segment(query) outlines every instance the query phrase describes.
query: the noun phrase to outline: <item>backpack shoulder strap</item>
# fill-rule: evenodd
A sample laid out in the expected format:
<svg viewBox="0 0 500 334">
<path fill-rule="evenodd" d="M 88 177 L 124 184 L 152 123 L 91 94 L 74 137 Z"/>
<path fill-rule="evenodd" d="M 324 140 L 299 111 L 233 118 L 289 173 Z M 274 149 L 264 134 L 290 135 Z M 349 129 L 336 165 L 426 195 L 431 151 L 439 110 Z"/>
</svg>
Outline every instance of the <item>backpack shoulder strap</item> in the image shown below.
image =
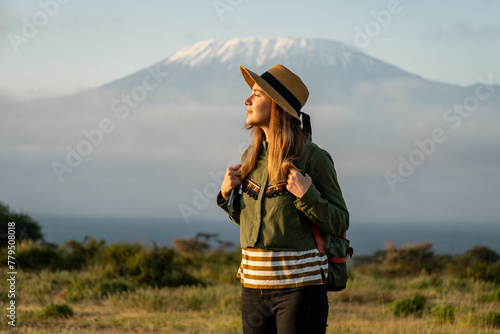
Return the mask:
<svg viewBox="0 0 500 334">
<path fill-rule="evenodd" d="M 317 246 L 318 250 L 324 254 L 326 254 L 321 233 L 318 228 L 315 224 L 311 222 L 311 224 Z M 310 161 L 311 156 L 311 152 L 314 144 L 311 142 L 309 142 L 306 148 L 304 159 L 302 161 L 303 166 L 302 168 L 302 172 L 304 176 L 308 169 Z M 328 257 L 329 262 L 336 263 L 344 263 L 347 261 L 348 257 L 352 258 L 353 252 L 352 248 L 350 246 L 345 257 Z M 346 234 L 344 234 L 342 238 L 346 238 Z"/>
<path fill-rule="evenodd" d="M 303 159 L 301 159 L 302 164 L 301 169 L 302 174 L 306 175 L 309 165 L 311 156 L 311 152 L 314 144 L 310 141 L 307 145 L 306 150 L 305 150 Z M 314 235 L 318 250 L 323 253 L 326 254 L 323 242 L 320 231 L 319 230 L 314 223 L 311 222 L 311 224 Z"/>
</svg>

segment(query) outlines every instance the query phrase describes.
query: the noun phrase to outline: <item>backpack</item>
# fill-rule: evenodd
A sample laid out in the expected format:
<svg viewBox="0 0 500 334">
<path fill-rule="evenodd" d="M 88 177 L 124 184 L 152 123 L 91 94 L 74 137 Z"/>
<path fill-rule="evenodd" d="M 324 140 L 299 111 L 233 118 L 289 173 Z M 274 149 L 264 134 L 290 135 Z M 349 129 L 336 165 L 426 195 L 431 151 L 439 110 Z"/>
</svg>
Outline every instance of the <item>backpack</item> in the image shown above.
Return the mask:
<svg viewBox="0 0 500 334">
<path fill-rule="evenodd" d="M 340 291 L 345 289 L 348 277 L 347 259 L 353 257 L 353 249 L 350 245 L 350 241 L 346 237 L 345 233 L 342 238 L 329 234 L 325 236 L 327 246 L 326 250 L 324 245 L 320 230 L 311 221 L 311 224 L 318 250 L 328 256 L 328 274 L 326 282 L 327 291 Z M 306 153 L 305 166 L 302 173 L 305 175 L 309 164 L 310 152 L 309 148 Z"/>
<path fill-rule="evenodd" d="M 342 237 L 336 237 L 332 235 L 328 235 L 330 240 L 328 248 L 325 250 L 320 231 L 313 223 L 312 226 L 317 245 L 319 251 L 327 255 L 329 263 L 328 264 L 328 273 L 326 285 L 328 291 L 340 291 L 345 289 L 348 277 L 347 259 L 353 256 L 353 248 L 349 247 L 350 241 L 346 239 L 346 234 Z"/>
</svg>

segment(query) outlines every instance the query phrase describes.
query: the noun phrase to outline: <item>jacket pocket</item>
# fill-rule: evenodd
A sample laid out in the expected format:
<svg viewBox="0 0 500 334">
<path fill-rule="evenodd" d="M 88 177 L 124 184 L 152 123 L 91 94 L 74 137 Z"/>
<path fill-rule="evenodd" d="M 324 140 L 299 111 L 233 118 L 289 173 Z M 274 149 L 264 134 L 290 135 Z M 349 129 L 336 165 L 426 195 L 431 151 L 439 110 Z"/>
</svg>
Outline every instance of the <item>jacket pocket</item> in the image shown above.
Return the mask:
<svg viewBox="0 0 500 334">
<path fill-rule="evenodd" d="M 307 250 L 309 245 L 306 241 L 304 227 L 299 215 L 299 213 L 294 204 L 295 196 L 289 193 L 265 199 L 265 204 L 263 210 L 263 216 L 265 218 L 261 227 L 261 236 L 265 247 L 272 248 L 294 250 Z"/>
</svg>

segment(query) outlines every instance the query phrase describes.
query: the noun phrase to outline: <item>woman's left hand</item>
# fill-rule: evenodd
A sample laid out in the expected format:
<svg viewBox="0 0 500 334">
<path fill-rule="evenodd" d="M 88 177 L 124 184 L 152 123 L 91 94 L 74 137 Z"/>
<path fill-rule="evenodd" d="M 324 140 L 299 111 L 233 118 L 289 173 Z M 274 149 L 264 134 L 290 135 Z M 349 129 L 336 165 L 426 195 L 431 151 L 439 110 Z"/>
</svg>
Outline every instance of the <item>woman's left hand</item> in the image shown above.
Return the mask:
<svg viewBox="0 0 500 334">
<path fill-rule="evenodd" d="M 312 179 L 306 172 L 305 176 L 301 174 L 298 170 L 291 168 L 289 171 L 287 182 L 287 186 L 286 187 L 288 191 L 300 199 L 304 195 L 312 184 Z"/>
</svg>

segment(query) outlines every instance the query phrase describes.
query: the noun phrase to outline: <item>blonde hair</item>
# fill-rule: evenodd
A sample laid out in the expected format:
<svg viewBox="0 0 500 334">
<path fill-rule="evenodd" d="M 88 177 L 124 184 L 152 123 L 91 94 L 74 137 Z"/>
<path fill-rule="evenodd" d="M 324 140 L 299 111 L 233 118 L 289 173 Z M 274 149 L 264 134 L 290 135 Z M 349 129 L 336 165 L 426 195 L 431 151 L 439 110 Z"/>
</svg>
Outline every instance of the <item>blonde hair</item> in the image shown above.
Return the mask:
<svg viewBox="0 0 500 334">
<path fill-rule="evenodd" d="M 300 121 L 287 113 L 273 100 L 271 110 L 269 138 L 267 138 L 268 144 L 268 185 L 276 185 L 280 182 L 286 180 L 290 168 L 298 169 L 296 165 L 311 138 L 310 134 L 301 128 Z M 243 158 L 241 170 L 242 172 L 242 180 L 251 174 L 255 167 L 258 159 L 260 146 L 266 138 L 263 130 L 258 127 L 250 126 L 245 127 L 251 131 L 253 140 Z"/>
</svg>

